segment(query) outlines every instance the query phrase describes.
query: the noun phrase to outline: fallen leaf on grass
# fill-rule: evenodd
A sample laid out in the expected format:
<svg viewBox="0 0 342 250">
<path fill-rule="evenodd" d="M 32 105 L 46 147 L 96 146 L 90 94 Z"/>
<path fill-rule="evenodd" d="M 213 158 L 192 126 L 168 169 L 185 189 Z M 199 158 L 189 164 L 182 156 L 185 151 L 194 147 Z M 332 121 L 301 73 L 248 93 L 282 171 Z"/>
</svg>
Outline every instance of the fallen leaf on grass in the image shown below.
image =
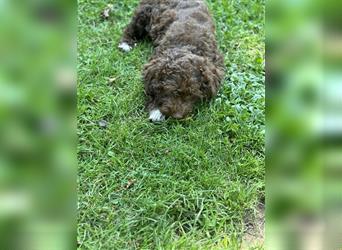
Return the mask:
<svg viewBox="0 0 342 250">
<path fill-rule="evenodd" d="M 105 128 L 108 126 L 108 122 L 104 120 L 100 120 L 98 123 L 100 127 Z"/>
<path fill-rule="evenodd" d="M 108 83 L 112 84 L 114 82 L 117 80 L 117 77 L 111 77 L 113 78 L 108 78 Z"/>
<path fill-rule="evenodd" d="M 129 180 L 128 182 L 124 187 L 124 189 L 128 189 L 134 185 L 135 181 L 136 180 Z"/>
<path fill-rule="evenodd" d="M 128 181 L 126 185 L 125 183 L 125 185 L 120 187 L 121 188 L 116 189 L 116 192 L 120 192 L 124 190 L 126 190 L 132 187 L 136 181 L 137 180 L 132 179 Z"/>
<path fill-rule="evenodd" d="M 105 8 L 101 14 L 101 16 L 103 19 L 107 19 L 109 18 L 111 13 L 113 9 L 113 5 L 112 4 L 108 4 L 106 8 Z"/>
</svg>

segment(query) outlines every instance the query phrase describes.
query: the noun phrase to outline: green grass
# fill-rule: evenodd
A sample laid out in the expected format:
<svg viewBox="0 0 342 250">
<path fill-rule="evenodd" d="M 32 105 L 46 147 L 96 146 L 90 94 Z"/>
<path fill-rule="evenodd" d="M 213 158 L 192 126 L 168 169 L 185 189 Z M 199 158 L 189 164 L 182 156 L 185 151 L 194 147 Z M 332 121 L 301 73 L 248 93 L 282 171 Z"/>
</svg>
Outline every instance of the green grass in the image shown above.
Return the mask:
<svg viewBox="0 0 342 250">
<path fill-rule="evenodd" d="M 121 34 L 137 4 L 138 0 L 113 1 L 113 12 L 108 20 L 102 20 L 99 15 L 109 2 L 101 1 L 79 0 L 78 65 L 78 135 L 79 139 L 78 154 L 79 163 L 78 243 L 80 249 L 238 249 L 245 230 L 244 221 L 255 214 L 259 203 L 264 195 L 264 1 L 243 0 L 239 1 L 208 1 L 217 25 L 218 44 L 225 55 L 226 76 L 219 94 L 211 103 L 200 105 L 192 116 L 184 121 L 169 120 L 157 125 L 149 123 L 144 109 L 144 98 L 141 72 L 152 51 L 151 45 L 146 42 L 140 44 L 129 54 L 122 53 L 116 48 Z M 98 125 L 101 120 L 107 121 L 107 126 Z"/>
</svg>

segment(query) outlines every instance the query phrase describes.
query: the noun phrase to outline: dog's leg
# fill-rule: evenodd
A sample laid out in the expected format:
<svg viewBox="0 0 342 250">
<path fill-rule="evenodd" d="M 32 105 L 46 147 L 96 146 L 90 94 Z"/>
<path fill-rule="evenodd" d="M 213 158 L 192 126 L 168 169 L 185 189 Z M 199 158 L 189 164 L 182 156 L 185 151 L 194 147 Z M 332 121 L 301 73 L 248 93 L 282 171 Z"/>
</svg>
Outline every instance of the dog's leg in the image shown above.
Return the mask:
<svg viewBox="0 0 342 250">
<path fill-rule="evenodd" d="M 137 10 L 136 10 L 132 19 L 124 31 L 124 32 L 118 47 L 123 50 L 123 51 L 128 52 L 135 46 L 136 42 L 142 39 L 148 35 L 148 31 L 149 31 L 152 6 L 148 5 L 140 5 Z"/>
</svg>

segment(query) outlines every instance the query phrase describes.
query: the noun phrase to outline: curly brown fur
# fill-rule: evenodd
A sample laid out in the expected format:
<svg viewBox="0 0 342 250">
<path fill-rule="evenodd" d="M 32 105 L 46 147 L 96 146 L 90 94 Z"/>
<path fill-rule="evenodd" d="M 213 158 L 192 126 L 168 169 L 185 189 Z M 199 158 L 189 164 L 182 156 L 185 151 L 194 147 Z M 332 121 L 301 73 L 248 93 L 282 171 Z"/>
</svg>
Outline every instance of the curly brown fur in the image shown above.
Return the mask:
<svg viewBox="0 0 342 250">
<path fill-rule="evenodd" d="M 218 49 L 215 37 L 215 27 L 206 5 L 203 0 L 142 0 L 133 17 L 131 22 L 125 30 L 119 47 L 128 50 L 135 45 L 135 43 L 144 38 L 150 39 L 155 47 L 154 52 L 149 62 L 145 65 L 143 74 L 146 94 L 146 106 L 149 112 L 159 111 L 159 118 L 164 117 L 184 118 L 192 111 L 194 104 L 202 100 L 208 100 L 217 94 L 224 72 L 223 57 Z M 157 120 L 152 116 L 152 120 Z"/>
</svg>

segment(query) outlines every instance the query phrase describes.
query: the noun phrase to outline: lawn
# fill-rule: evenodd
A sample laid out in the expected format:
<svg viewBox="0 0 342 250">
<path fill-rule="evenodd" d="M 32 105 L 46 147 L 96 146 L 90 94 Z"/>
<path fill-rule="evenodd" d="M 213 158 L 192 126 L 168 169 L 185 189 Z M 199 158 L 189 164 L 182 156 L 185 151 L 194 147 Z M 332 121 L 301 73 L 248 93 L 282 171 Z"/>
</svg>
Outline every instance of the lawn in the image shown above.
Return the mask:
<svg viewBox="0 0 342 250">
<path fill-rule="evenodd" d="M 123 30 L 139 0 L 115 1 L 101 1 L 79 0 L 78 33 L 78 238 L 78 249 L 238 249 L 248 233 L 252 233 L 258 223 L 265 192 L 264 173 L 265 105 L 264 36 L 264 0 L 223 1 L 213 0 L 208 2 L 216 22 L 218 43 L 225 56 L 226 75 L 218 96 L 211 103 L 199 105 L 192 116 L 183 121 L 169 120 L 160 124 L 149 123 L 144 108 L 144 97 L 141 72 L 153 49 L 148 42 L 141 43 L 129 54 L 123 53 L 116 48 Z M 107 19 L 101 18 L 101 14 L 110 2 L 113 8 Z"/>
</svg>

